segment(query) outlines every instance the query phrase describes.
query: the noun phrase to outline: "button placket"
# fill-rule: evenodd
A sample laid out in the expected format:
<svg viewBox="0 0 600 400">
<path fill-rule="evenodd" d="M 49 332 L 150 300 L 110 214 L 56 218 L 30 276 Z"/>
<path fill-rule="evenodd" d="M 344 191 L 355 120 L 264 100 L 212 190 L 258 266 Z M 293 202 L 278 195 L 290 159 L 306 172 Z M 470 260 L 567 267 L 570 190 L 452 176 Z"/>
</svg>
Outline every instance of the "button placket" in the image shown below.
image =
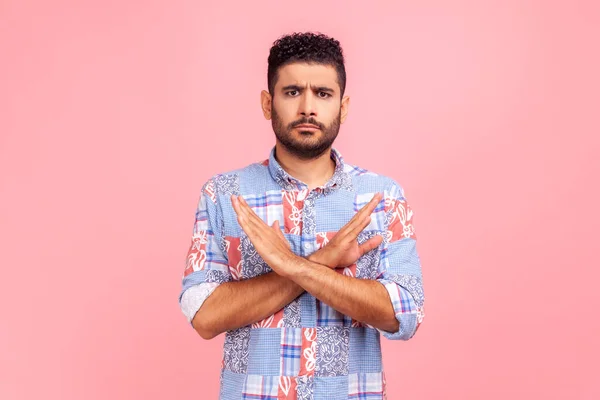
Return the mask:
<svg viewBox="0 0 600 400">
<path fill-rule="evenodd" d="M 304 243 L 303 245 L 304 251 L 305 256 L 313 252 L 314 246 L 314 238 L 311 231 L 305 229 L 307 224 L 303 223 L 302 239 Z M 314 214 L 314 204 L 317 193 L 315 190 L 311 190 L 306 197 L 304 201 L 303 208 L 303 215 Z"/>
</svg>

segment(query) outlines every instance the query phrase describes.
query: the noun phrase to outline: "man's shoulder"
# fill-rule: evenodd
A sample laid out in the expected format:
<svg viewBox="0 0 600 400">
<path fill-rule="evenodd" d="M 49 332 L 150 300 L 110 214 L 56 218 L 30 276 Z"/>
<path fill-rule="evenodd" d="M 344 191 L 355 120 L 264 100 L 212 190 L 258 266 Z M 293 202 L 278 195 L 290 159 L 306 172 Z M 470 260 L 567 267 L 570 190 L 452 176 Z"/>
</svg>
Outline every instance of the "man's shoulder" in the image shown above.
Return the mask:
<svg viewBox="0 0 600 400">
<path fill-rule="evenodd" d="M 234 194 L 239 192 L 240 183 L 240 179 L 250 179 L 256 177 L 260 177 L 268 173 L 268 160 L 266 161 L 258 161 L 239 168 L 229 170 L 212 175 L 209 179 L 204 182 L 203 187 L 203 191 L 207 188 L 211 189 L 215 192 L 222 194 Z"/>
<path fill-rule="evenodd" d="M 240 178 L 238 177 L 250 174 L 263 173 L 268 172 L 268 161 L 257 161 L 242 167 L 240 167 L 223 172 L 218 173 L 212 176 L 211 179 L 216 180 L 227 178 L 235 177 Z"/>
<path fill-rule="evenodd" d="M 401 185 L 393 178 L 387 175 L 383 174 L 346 162 L 344 165 L 344 172 L 351 176 L 355 184 L 360 187 L 361 186 L 374 187 L 378 190 L 395 191 L 403 192 Z"/>
</svg>

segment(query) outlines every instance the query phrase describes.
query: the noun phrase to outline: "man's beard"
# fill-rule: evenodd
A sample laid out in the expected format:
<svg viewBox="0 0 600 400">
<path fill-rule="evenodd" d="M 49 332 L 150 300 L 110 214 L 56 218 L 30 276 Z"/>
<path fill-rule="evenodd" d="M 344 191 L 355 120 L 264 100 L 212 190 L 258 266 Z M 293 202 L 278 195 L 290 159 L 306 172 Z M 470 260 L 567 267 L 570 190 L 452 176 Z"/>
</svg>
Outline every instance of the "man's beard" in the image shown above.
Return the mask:
<svg viewBox="0 0 600 400">
<path fill-rule="evenodd" d="M 340 128 L 341 110 L 339 114 L 329 126 L 325 126 L 317 121 L 313 118 L 303 118 L 293 122 L 284 127 L 284 124 L 273 107 L 271 117 L 273 130 L 277 138 L 286 150 L 301 159 L 308 160 L 313 159 L 318 157 L 331 147 L 337 136 Z M 304 131 L 300 128 L 299 133 L 302 137 L 297 140 L 292 133 L 292 129 L 301 124 L 309 124 L 317 126 L 320 129 L 321 133 L 313 131 L 313 132 Z M 319 139 L 315 140 L 312 136 L 321 135 Z"/>
</svg>

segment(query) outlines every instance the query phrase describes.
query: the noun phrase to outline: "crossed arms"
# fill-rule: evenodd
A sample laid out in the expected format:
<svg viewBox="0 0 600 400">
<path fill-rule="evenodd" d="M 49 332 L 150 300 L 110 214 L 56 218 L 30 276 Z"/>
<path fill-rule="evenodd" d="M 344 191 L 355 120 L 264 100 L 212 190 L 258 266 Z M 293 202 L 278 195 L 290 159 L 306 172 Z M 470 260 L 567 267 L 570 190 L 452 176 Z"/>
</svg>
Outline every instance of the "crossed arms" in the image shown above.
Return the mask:
<svg viewBox="0 0 600 400">
<path fill-rule="evenodd" d="M 258 216 L 242 197 L 231 196 L 230 203 L 239 224 L 259 255 L 272 271 L 249 279 L 231 282 L 227 265 L 229 261 L 220 248 L 223 233 L 218 202 L 208 183 L 203 190 L 196 216 L 196 223 L 180 298 L 181 309 L 196 331 L 205 339 L 210 339 L 225 331 L 234 330 L 263 320 L 278 312 L 305 291 L 337 311 L 378 330 L 389 339 L 408 340 L 414 335 L 423 318 L 423 297 L 420 262 L 415 247 L 416 242 L 412 225 L 412 212 L 405 200 L 401 188 L 394 182 L 385 193 L 386 230 L 361 244 L 356 239 L 369 223 L 373 212 L 383 197 L 378 193 L 323 247 L 306 258 L 294 255 L 276 220 L 270 227 Z M 379 246 L 383 240 L 383 234 L 386 238 L 377 267 L 377 278 L 363 279 L 346 276 L 334 270 L 357 263 L 361 256 Z"/>
<path fill-rule="evenodd" d="M 232 196 L 232 203 L 239 223 L 258 253 L 273 271 L 257 277 L 241 281 L 227 282 L 217 287 L 200 308 L 192 320 L 193 327 L 203 338 L 210 339 L 225 331 L 235 329 L 261 320 L 277 312 L 305 291 L 342 313 L 384 331 L 395 332 L 400 328 L 387 289 L 377 281 L 352 278 L 335 272 L 335 268 L 345 267 L 352 264 L 365 253 L 379 246 L 382 236 L 376 236 L 359 245 L 356 237 L 370 222 L 371 214 L 381 199 L 381 194 L 376 194 L 324 247 L 305 259 L 293 253 L 279 227 L 278 220 L 271 227 L 255 214 L 242 197 Z"/>
</svg>

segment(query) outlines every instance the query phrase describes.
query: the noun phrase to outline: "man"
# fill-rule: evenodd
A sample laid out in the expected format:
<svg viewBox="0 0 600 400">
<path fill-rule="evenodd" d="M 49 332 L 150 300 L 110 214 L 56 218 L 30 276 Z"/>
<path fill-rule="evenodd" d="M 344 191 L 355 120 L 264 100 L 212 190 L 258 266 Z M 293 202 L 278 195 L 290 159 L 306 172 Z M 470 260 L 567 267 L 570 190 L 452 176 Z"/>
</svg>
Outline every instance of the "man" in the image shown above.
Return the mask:
<svg viewBox="0 0 600 400">
<path fill-rule="evenodd" d="M 348 113 L 349 97 L 344 95 L 346 79 L 343 55 L 338 41 L 320 34 L 302 33 L 282 37 L 273 44 L 268 61 L 268 90 L 260 93 L 264 117 L 271 120 L 277 143 L 266 160 L 235 171 L 214 176 L 202 188 L 179 301 L 183 312 L 199 335 L 208 340 L 226 331 L 221 373 L 220 399 L 312 399 L 385 398 L 385 378 L 382 368 L 380 334 L 387 338 L 406 340 L 412 338 L 423 318 L 423 288 L 410 207 L 406 203 L 402 189 L 394 180 L 345 163 L 340 154 L 332 145 Z"/>
</svg>

